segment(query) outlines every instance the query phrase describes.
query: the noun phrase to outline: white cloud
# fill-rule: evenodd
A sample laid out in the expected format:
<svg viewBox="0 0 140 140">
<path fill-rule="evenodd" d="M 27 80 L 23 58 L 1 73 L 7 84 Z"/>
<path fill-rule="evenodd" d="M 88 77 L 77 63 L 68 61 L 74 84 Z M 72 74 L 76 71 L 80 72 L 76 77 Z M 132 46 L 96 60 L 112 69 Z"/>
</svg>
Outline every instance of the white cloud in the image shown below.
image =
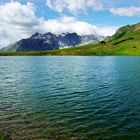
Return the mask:
<svg viewBox="0 0 140 140">
<path fill-rule="evenodd" d="M 104 26 L 100 26 L 98 27 L 97 28 L 98 34 L 104 36 L 110 36 L 114 34 L 115 34 L 115 33 L 119 27 L 113 26 L 106 26 L 108 27 Z"/>
<path fill-rule="evenodd" d="M 101 10 L 103 10 L 103 6 L 102 3 L 98 2 L 100 1 L 97 2 L 97 0 L 46 0 L 46 5 L 51 9 L 60 13 L 65 12 L 63 11 L 67 10 L 73 14 L 74 15 L 76 15 L 80 12 L 78 11 L 86 12 L 87 8 L 91 8 L 96 11 Z"/>
<path fill-rule="evenodd" d="M 111 8 L 110 11 L 112 13 L 115 15 L 122 16 L 130 16 L 128 17 L 140 15 L 140 7 L 130 6 L 132 7 L 125 7 L 115 8 Z"/>
<path fill-rule="evenodd" d="M 36 13 L 36 10 L 34 4 L 30 3 L 22 4 L 18 2 L 10 2 L 0 6 L 0 47 L 6 46 L 7 45 L 12 42 L 17 41 L 23 38 L 26 38 L 32 35 L 33 33 L 38 32 L 42 33 L 51 32 L 57 34 L 63 33 L 66 32 L 75 32 L 79 34 L 79 35 L 96 34 L 109 35 L 113 34 L 116 29 L 117 28 L 107 27 L 98 27 L 88 23 L 87 22 L 79 21 L 75 18 L 74 17 L 70 17 L 64 16 L 57 19 L 54 19 L 46 20 L 42 17 L 37 17 L 35 13 Z"/>
<path fill-rule="evenodd" d="M 19 2 L 15 2 L 11 1 L 11 2 L 1 5 L 0 6 L 0 47 L 8 44 L 21 38 L 24 38 L 28 36 L 29 34 L 33 33 L 33 28 L 34 30 L 35 26 L 38 26 L 39 22 L 35 15 L 35 8 L 33 4 L 31 3 L 23 4 L 22 6 Z"/>
<path fill-rule="evenodd" d="M 48 31 L 56 34 L 60 34 L 64 32 L 75 32 L 79 34 L 79 35 L 92 34 L 96 34 L 97 29 L 96 26 L 89 24 L 86 22 L 79 21 L 77 20 L 73 17 L 68 17 L 64 16 L 58 19 L 47 20 L 47 21 L 44 20 L 41 25 L 38 30 L 43 31 L 45 28 L 45 31 Z"/>
<path fill-rule="evenodd" d="M 51 9 L 59 13 L 66 13 L 64 12 L 68 11 L 74 15 L 75 16 L 79 13 L 84 12 L 85 14 L 88 10 L 89 9 L 93 9 L 93 11 L 108 11 L 113 14 L 119 16 L 135 16 L 140 15 L 140 6 L 135 6 L 137 5 L 135 4 L 140 5 L 140 4 L 138 1 L 136 4 L 136 0 L 133 0 L 133 2 L 127 0 L 124 0 L 122 3 L 122 0 L 111 1 L 109 0 L 46 0 L 46 5 Z M 122 4 L 126 6 L 125 7 L 121 7 Z M 132 4 L 133 3 L 133 6 L 131 6 Z M 117 7 L 117 8 L 114 7 L 118 6 Z"/>
<path fill-rule="evenodd" d="M 101 11 L 105 8 L 104 7 L 102 2 L 99 2 L 99 0 L 98 1 L 97 3 L 97 0 L 86 0 L 87 6 L 92 8 L 93 10 L 97 11 Z"/>
<path fill-rule="evenodd" d="M 46 20 L 42 20 L 42 22 L 38 28 L 37 30 L 40 32 L 51 32 L 56 34 L 60 34 L 65 32 L 69 32 L 71 33 L 75 32 L 80 35 L 84 35 L 95 34 L 106 36 L 107 35 L 111 35 L 115 33 L 115 31 L 119 28 L 117 27 L 111 27 L 97 26 L 90 24 L 89 23 L 76 20 L 74 17 L 70 17 L 64 16 L 63 17 L 56 19 L 47 20 L 46 22 Z"/>
<path fill-rule="evenodd" d="M 0 7 L 0 11 L 1 21 L 12 24 L 23 24 L 28 26 L 29 25 L 33 23 L 33 22 L 36 23 L 36 18 L 34 12 L 35 12 L 35 8 L 33 4 L 28 2 L 26 5 L 21 5 L 20 3 L 11 1 L 10 3 L 6 3 L 5 5 L 1 5 Z"/>
</svg>

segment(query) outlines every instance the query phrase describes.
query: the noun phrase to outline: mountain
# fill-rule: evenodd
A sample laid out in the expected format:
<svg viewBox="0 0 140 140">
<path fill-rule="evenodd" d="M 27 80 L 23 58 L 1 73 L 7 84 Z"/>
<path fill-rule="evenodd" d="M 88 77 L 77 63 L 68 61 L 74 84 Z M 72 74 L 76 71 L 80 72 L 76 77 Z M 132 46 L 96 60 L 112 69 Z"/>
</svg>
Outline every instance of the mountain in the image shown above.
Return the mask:
<svg viewBox="0 0 140 140">
<path fill-rule="evenodd" d="M 132 25 L 128 25 L 120 28 L 117 30 L 115 34 L 107 39 L 107 43 L 112 43 L 110 44 L 116 45 L 124 43 L 130 41 L 139 41 L 140 39 L 140 23 L 139 23 Z"/>
<path fill-rule="evenodd" d="M 6 52 L 8 50 L 10 52 L 15 52 L 19 45 L 18 46 L 18 42 L 15 42 L 8 45 L 8 46 L 1 49 L 0 50 L 1 51 Z"/>
<path fill-rule="evenodd" d="M 98 55 L 115 55 L 140 56 L 140 23 L 136 23 L 138 24 L 124 26 L 118 29 L 114 35 L 113 36 L 109 36 L 105 38 L 103 37 L 100 38 L 101 42 L 97 44 L 93 44 L 83 45 L 84 43 L 82 42 L 87 42 L 91 40 L 92 38 L 92 36 L 85 36 L 79 37 L 80 41 L 80 45 L 81 44 L 84 46 L 72 47 L 65 49 L 61 49 L 48 51 L 40 52 L 25 52 L 21 53 L 15 52 L 1 52 L 0 55 L 76 55 L 84 56 L 83 55 L 89 56 Z M 37 39 L 42 37 L 38 35 Z M 59 36 L 65 36 L 65 34 L 61 35 Z M 33 39 L 37 36 L 36 35 L 32 37 L 34 38 Z M 64 46 L 66 45 L 62 45 L 60 46 Z M 93 38 L 94 39 L 94 35 Z M 92 41 L 95 41 L 96 39 L 95 40 Z M 17 46 L 16 44 L 15 46 Z M 99 38 L 98 39 L 99 41 Z"/>
<path fill-rule="evenodd" d="M 109 36 L 103 39 L 105 40 L 102 40 L 101 38 L 101 42 L 99 44 L 93 45 L 87 45 L 82 47 L 76 48 L 72 48 L 65 50 L 61 50 L 57 52 L 58 54 L 56 55 L 62 55 L 60 54 L 67 55 L 71 54 L 74 55 L 131 55 L 135 56 L 136 55 L 140 56 L 140 23 L 136 23 L 138 24 L 128 25 L 124 26 L 118 29 L 115 34 L 109 37 Z"/>
<path fill-rule="evenodd" d="M 52 50 L 66 48 L 68 47 L 81 45 L 85 44 L 90 43 L 97 40 L 97 39 L 94 35 L 80 36 L 76 33 L 65 33 L 58 35 L 57 35 L 50 33 L 41 34 L 39 33 L 35 33 L 30 37 L 26 39 L 23 39 L 15 43 L 13 43 L 2 49 L 1 51 L 14 52 L 24 52 L 37 51 L 41 51 Z"/>
<path fill-rule="evenodd" d="M 57 50 L 46 52 L 47 53 L 42 55 L 80 55 L 80 56 L 84 55 L 88 56 L 99 55 L 119 55 L 140 56 L 140 23 L 136 23 L 138 24 L 124 26 L 118 29 L 115 34 L 109 37 L 109 36 L 105 38 L 103 36 L 100 40 L 102 41 L 100 43 L 96 44 L 91 44 L 80 47 L 74 47 L 66 49 Z M 35 55 L 37 55 L 36 53 Z"/>
</svg>

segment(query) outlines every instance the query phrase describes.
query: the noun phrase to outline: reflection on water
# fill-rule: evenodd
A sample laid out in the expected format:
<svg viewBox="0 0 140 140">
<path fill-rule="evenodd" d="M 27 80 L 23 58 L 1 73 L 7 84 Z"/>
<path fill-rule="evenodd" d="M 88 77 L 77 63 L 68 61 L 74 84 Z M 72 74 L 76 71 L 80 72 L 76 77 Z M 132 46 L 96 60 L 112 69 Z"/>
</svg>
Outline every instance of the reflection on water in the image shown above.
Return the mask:
<svg viewBox="0 0 140 140">
<path fill-rule="evenodd" d="M 140 57 L 0 57 L 0 130 L 4 131 L 10 134 L 11 138 L 15 140 L 25 139 L 44 140 L 60 140 L 84 140 L 88 139 L 97 140 L 101 139 L 118 140 L 122 139 L 125 140 L 140 140 Z"/>
</svg>

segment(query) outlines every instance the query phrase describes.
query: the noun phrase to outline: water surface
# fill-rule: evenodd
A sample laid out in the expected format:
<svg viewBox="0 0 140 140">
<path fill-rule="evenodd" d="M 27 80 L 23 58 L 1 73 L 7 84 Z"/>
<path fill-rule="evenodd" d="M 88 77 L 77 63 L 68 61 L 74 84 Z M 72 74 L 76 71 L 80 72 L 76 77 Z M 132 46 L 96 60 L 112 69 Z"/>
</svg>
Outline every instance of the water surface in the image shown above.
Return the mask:
<svg viewBox="0 0 140 140">
<path fill-rule="evenodd" d="M 69 140 L 140 140 L 140 57 L 116 57 L 111 57 L 0 57 L 0 130 L 8 133 L 12 139 L 17 140 Z"/>
</svg>

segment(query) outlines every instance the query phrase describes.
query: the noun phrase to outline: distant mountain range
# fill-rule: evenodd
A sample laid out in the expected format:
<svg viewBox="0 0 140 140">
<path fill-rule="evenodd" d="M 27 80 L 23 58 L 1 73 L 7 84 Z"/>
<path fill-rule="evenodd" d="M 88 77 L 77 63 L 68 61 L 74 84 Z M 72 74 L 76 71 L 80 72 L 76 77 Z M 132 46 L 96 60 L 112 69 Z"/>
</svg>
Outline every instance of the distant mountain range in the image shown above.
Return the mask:
<svg viewBox="0 0 140 140">
<path fill-rule="evenodd" d="M 35 33 L 30 37 L 26 39 L 23 39 L 17 42 L 11 44 L 6 47 L 1 49 L 0 51 L 13 52 L 22 52 L 39 51 L 53 50 L 57 49 L 66 48 L 74 46 L 83 45 L 91 43 L 98 43 L 98 41 L 97 37 L 94 36 L 96 35 L 90 35 L 80 36 L 76 33 L 65 33 L 58 35 L 57 35 L 50 33 L 41 34 L 39 33 Z"/>
<path fill-rule="evenodd" d="M 57 36 L 50 33 L 49 33 L 42 35 L 37 33 L 30 37 L 30 38 L 22 40 L 16 43 L 12 44 L 5 48 L 3 48 L 3 51 L 16 51 L 14 52 L 0 52 L 0 55 L 5 55 L 3 56 L 12 55 L 62 55 L 73 55 L 77 56 L 78 55 L 83 56 L 88 55 L 92 56 L 93 55 L 123 55 L 140 56 L 140 23 L 124 26 L 118 29 L 114 35 L 106 37 L 95 37 L 94 35 L 84 36 L 79 36 L 75 33 L 69 34 L 71 33 L 62 34 Z M 51 51 L 35 52 L 15 52 L 18 51 L 23 51 L 44 50 L 48 50 L 67 47 L 66 46 L 70 48 L 64 49 L 60 49 Z M 82 45 L 81 44 L 84 46 L 75 47 L 71 47 L 72 46 Z M 93 44 L 96 42 L 98 44 Z M 41 45 L 44 44 L 46 45 Z M 88 44 L 86 45 L 83 44 Z"/>
</svg>

